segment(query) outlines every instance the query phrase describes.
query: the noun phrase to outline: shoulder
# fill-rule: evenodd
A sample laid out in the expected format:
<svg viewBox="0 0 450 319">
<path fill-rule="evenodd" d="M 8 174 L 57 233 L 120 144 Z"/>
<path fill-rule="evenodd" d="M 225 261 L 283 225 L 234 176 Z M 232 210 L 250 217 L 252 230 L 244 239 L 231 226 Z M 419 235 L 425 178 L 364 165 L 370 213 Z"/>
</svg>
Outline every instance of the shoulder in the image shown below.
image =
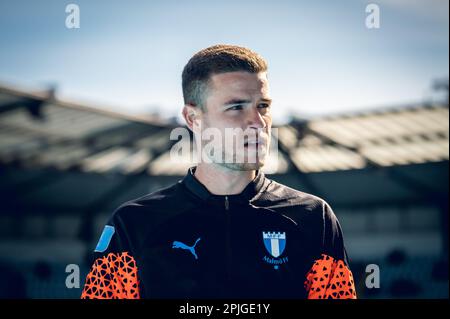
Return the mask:
<svg viewBox="0 0 450 319">
<path fill-rule="evenodd" d="M 117 223 L 118 222 L 126 221 L 127 224 L 131 223 L 136 224 L 142 223 L 149 220 L 155 221 L 160 217 L 164 216 L 166 218 L 180 213 L 187 210 L 193 205 L 190 200 L 184 189 L 184 187 L 179 181 L 177 183 L 142 196 L 128 201 L 119 206 L 112 214 L 111 219 Z"/>
<path fill-rule="evenodd" d="M 148 236 L 163 228 L 164 223 L 189 209 L 191 204 L 187 199 L 186 193 L 182 188 L 184 187 L 179 182 L 170 186 L 126 202 L 121 205 L 113 211 L 107 224 L 113 227 L 122 242 L 126 242 L 131 248 L 133 252 L 139 252 L 143 246 Z"/>
<path fill-rule="evenodd" d="M 324 228 L 324 224 L 331 222 L 338 221 L 329 203 L 324 199 L 316 195 L 315 195 L 289 187 L 278 182 L 271 180 L 270 184 L 263 192 L 256 201 L 256 205 L 274 210 L 293 219 L 296 223 L 310 226 L 310 228 L 315 230 Z"/>
<path fill-rule="evenodd" d="M 274 205 L 282 206 L 297 207 L 301 207 L 307 211 L 313 212 L 314 211 L 332 211 L 331 207 L 326 200 L 316 195 L 301 191 L 282 184 L 272 180 L 262 196 L 263 200 L 270 202 Z"/>
</svg>

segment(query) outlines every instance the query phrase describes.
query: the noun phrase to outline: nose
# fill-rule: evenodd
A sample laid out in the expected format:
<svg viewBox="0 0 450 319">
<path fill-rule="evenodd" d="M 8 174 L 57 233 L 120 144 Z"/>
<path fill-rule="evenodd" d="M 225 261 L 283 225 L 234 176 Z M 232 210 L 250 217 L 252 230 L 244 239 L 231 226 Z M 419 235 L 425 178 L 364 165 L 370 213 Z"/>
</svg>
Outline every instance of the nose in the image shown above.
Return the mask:
<svg viewBox="0 0 450 319">
<path fill-rule="evenodd" d="M 266 128 L 267 124 L 263 117 L 259 111 L 258 108 L 251 108 L 251 109 L 248 120 L 247 127 L 257 129 L 261 129 Z"/>
</svg>

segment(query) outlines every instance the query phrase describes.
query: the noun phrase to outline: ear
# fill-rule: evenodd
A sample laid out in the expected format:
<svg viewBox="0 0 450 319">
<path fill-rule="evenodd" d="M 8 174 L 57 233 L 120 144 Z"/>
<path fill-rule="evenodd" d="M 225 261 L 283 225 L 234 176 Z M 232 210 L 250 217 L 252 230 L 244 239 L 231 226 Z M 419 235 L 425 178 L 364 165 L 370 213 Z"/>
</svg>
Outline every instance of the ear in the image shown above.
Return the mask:
<svg viewBox="0 0 450 319">
<path fill-rule="evenodd" d="M 182 114 L 185 120 L 188 127 L 191 131 L 194 131 L 194 126 L 199 125 L 199 120 L 201 116 L 201 110 L 197 107 L 193 105 L 189 104 L 185 104 L 184 108 L 183 106 Z"/>
</svg>

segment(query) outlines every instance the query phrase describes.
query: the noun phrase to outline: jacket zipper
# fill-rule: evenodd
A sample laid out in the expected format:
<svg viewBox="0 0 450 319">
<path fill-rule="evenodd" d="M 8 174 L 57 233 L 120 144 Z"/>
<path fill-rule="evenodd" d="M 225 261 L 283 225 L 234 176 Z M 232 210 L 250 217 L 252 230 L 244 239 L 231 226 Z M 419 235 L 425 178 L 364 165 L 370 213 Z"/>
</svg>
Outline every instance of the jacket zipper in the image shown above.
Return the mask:
<svg viewBox="0 0 450 319">
<path fill-rule="evenodd" d="M 228 196 L 225 196 L 225 210 L 227 210 L 228 212 L 229 208 L 229 203 Z"/>
<path fill-rule="evenodd" d="M 230 235 L 231 227 L 231 218 L 229 210 L 229 201 L 228 196 L 225 196 L 225 204 L 224 202 L 225 208 L 227 222 L 226 229 L 226 243 L 227 271 L 227 277 L 229 283 L 231 279 L 231 271 L 232 259 L 231 238 L 231 233 Z"/>
</svg>

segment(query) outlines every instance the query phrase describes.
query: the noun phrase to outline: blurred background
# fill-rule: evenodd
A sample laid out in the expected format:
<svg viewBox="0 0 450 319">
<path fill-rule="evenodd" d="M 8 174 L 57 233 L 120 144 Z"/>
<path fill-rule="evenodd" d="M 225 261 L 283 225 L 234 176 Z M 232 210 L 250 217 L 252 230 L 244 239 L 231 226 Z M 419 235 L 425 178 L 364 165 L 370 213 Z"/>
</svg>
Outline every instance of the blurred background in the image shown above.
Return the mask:
<svg viewBox="0 0 450 319">
<path fill-rule="evenodd" d="M 324 198 L 333 208 L 340 222 L 360 298 L 448 298 L 449 91 L 448 0 L 336 1 L 132 1 L 24 1 L 0 0 L 0 298 L 79 298 L 93 250 L 108 216 L 122 203 L 178 181 L 192 164 L 188 158 L 172 161 L 168 152 L 177 141 L 168 138 L 172 129 L 181 126 L 181 71 L 188 59 L 198 50 L 217 43 L 228 43 L 247 46 L 268 59 L 278 155 L 270 158 L 267 169 L 271 178 L 292 187 Z M 366 285 L 366 267 L 371 264 L 379 265 L 381 287 L 369 289 Z M 67 264 L 80 266 L 80 288 L 66 288 Z M 79 8 L 79 28 L 68 28 L 66 7 L 70 2 Z M 368 28 L 366 8 L 372 2 L 379 8 L 379 28 Z"/>
</svg>

